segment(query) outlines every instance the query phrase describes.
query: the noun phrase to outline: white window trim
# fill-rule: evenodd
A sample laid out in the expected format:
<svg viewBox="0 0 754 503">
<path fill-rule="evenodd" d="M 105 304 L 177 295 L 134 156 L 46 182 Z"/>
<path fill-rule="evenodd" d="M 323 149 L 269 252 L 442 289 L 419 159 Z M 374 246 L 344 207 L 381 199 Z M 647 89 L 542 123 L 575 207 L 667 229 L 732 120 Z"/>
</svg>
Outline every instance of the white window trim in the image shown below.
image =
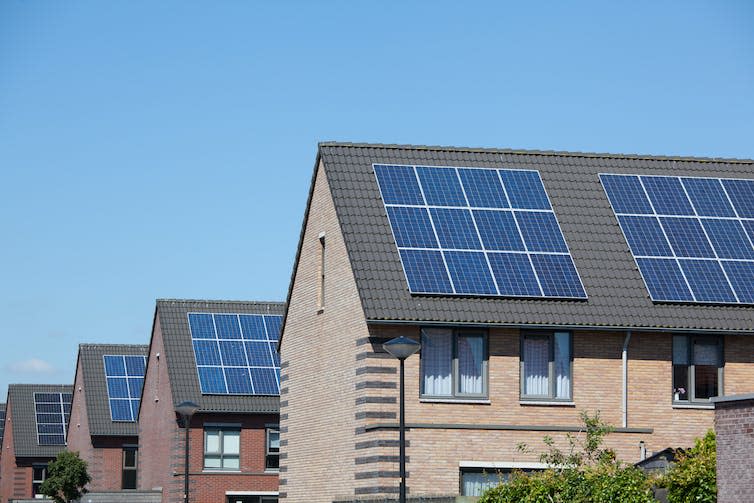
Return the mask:
<svg viewBox="0 0 754 503">
<path fill-rule="evenodd" d="M 463 460 L 459 462 L 459 468 L 471 468 L 482 469 L 486 468 L 499 469 L 545 469 L 550 468 L 554 465 L 538 462 L 516 462 L 500 461 L 496 462 L 478 461 L 467 461 Z"/>
<path fill-rule="evenodd" d="M 279 496 L 279 492 L 275 491 L 226 491 L 225 494 L 227 496 Z"/>
</svg>

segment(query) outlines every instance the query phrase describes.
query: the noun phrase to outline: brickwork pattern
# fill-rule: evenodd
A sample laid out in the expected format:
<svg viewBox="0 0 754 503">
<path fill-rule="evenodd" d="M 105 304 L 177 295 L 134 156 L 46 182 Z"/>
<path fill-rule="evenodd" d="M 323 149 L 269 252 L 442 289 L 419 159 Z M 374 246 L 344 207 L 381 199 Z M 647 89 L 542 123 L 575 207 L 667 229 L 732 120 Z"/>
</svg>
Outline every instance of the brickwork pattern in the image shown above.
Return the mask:
<svg viewBox="0 0 754 503">
<path fill-rule="evenodd" d="M 717 403 L 715 411 L 715 429 L 717 437 L 717 475 L 718 503 L 736 503 L 744 501 L 749 501 L 754 493 L 754 400 L 743 400 L 739 401 Z"/>
</svg>

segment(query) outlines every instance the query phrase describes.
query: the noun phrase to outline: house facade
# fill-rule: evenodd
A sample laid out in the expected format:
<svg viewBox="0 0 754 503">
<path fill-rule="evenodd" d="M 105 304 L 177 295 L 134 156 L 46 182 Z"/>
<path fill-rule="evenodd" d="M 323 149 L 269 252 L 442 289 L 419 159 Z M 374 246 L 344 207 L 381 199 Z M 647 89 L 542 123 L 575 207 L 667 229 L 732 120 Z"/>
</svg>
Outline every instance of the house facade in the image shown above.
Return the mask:
<svg viewBox="0 0 754 503">
<path fill-rule="evenodd" d="M 330 143 L 320 145 L 292 278 L 281 342 L 281 499 L 292 501 L 330 501 L 398 494 L 398 363 L 382 350 L 382 343 L 403 335 L 422 343 L 420 353 L 405 360 L 408 496 L 478 494 L 485 486 L 514 469 L 537 470 L 545 434 L 565 448 L 567 433 L 579 432 L 581 411 L 596 414 L 616 428 L 606 441 L 623 461 L 634 462 L 668 447 L 687 447 L 714 425 L 713 397 L 751 392 L 754 375 L 754 162 L 748 161 Z"/>
<path fill-rule="evenodd" d="M 91 491 L 137 490 L 138 456 L 138 441 L 137 422 L 139 405 L 145 370 L 148 345 L 97 344 L 80 344 L 73 389 L 71 413 L 67 436 L 67 446 L 70 451 L 79 452 L 80 457 L 87 462 L 92 481 L 87 488 Z"/>
<path fill-rule="evenodd" d="M 8 390 L 5 423 L 0 464 L 0 500 L 4 503 L 12 499 L 35 498 L 39 493 L 39 488 L 46 477 L 48 463 L 56 457 L 66 446 L 66 427 L 70 413 L 72 387 L 68 385 L 50 385 L 10 384 Z"/>
<path fill-rule="evenodd" d="M 183 502 L 186 445 L 184 419 L 176 411 L 177 405 L 189 401 L 200 407 L 189 421 L 189 490 L 191 501 L 235 503 L 273 503 L 278 497 L 279 434 L 279 362 L 276 349 L 284 307 L 284 303 L 192 300 L 157 300 L 138 422 L 139 446 L 139 470 L 138 485 L 141 490 L 161 490 L 163 503 Z"/>
</svg>

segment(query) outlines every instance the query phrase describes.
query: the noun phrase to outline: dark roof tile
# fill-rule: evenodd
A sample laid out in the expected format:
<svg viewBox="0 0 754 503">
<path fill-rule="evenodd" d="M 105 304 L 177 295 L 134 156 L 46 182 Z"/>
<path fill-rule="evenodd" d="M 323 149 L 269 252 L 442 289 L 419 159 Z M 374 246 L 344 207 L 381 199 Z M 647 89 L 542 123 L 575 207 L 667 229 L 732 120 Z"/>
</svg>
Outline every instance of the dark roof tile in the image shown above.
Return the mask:
<svg viewBox="0 0 754 503">
<path fill-rule="evenodd" d="M 38 444 L 34 395 L 36 393 L 72 393 L 73 385 L 25 384 L 10 384 L 8 388 L 8 402 L 11 413 L 11 425 L 13 429 L 14 453 L 16 457 L 46 457 L 53 458 L 61 451 L 65 449 L 65 445 L 46 445 L 42 446 Z"/>
</svg>

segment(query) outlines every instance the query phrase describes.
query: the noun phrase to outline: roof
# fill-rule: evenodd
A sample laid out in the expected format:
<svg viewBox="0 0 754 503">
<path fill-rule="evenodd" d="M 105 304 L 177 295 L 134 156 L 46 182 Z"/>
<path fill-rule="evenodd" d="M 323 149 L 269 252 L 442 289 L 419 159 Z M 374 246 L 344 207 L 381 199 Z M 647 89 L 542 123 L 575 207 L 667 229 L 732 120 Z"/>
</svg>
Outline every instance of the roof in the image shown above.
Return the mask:
<svg viewBox="0 0 754 503">
<path fill-rule="evenodd" d="M 1 448 L 4 436 L 4 431 L 6 414 L 6 404 L 4 403 L 0 403 L 0 448 Z"/>
<path fill-rule="evenodd" d="M 73 385 L 33 384 L 10 384 L 8 388 L 8 401 L 11 411 L 11 423 L 13 434 L 15 457 L 40 457 L 53 458 L 61 451 L 66 448 L 62 445 L 46 445 L 42 446 L 38 445 L 34 393 L 72 393 Z"/>
<path fill-rule="evenodd" d="M 285 307 L 284 302 L 263 302 L 159 299 L 156 306 L 156 318 L 158 316 L 165 347 L 165 357 L 174 403 L 178 404 L 184 401 L 192 401 L 200 405 L 200 412 L 279 413 L 279 396 L 221 395 L 202 395 L 199 382 L 188 321 L 188 312 L 209 313 L 226 313 L 283 315 Z M 148 364 L 153 360 L 149 357 Z"/>
<path fill-rule="evenodd" d="M 366 318 L 370 322 L 473 324 L 494 324 L 514 326 L 568 327 L 729 332 L 750 332 L 754 326 L 754 306 L 690 305 L 652 302 L 598 178 L 598 173 L 754 178 L 754 161 L 651 156 L 389 145 L 324 143 L 319 146 L 318 160 L 324 167 Z M 588 296 L 587 300 L 524 299 L 412 295 L 409 291 L 373 170 L 373 163 L 413 165 L 530 169 L 539 171 Z"/>
<path fill-rule="evenodd" d="M 138 436 L 137 422 L 112 422 L 109 402 L 109 398 L 103 358 L 106 355 L 137 355 L 148 356 L 148 345 L 100 344 L 80 344 L 77 365 L 77 373 L 80 367 L 82 373 L 90 435 L 95 436 Z M 78 391 L 74 389 L 74 397 Z"/>
</svg>

